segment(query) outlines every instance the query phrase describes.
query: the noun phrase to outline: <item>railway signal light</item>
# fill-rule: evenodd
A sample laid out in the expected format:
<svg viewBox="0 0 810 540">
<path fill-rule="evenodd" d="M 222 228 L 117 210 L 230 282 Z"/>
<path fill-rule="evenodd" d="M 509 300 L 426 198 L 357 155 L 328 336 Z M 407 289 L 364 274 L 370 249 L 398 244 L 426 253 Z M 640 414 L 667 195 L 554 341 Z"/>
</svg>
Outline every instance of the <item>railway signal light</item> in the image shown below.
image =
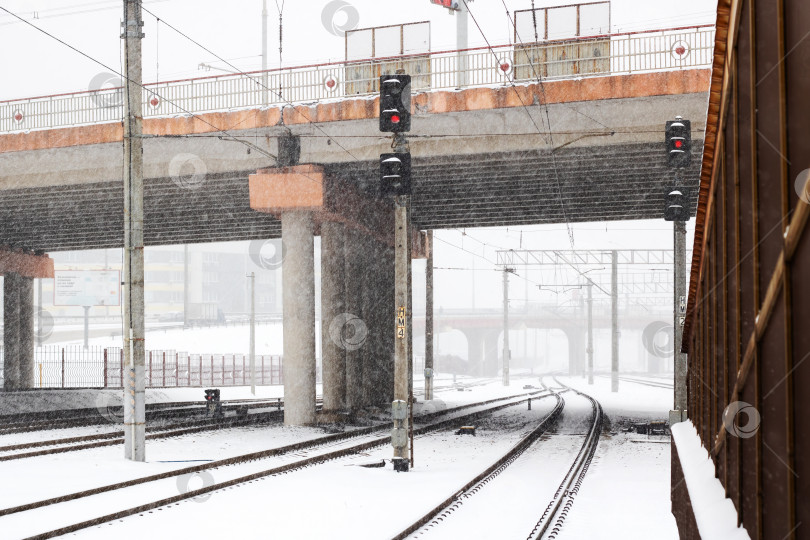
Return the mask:
<svg viewBox="0 0 810 540">
<path fill-rule="evenodd" d="M 677 189 L 672 191 L 666 196 L 665 211 L 665 221 L 680 221 L 684 222 L 689 220 L 690 214 L 688 207 L 688 201 L 682 190 Z"/>
<path fill-rule="evenodd" d="M 381 192 L 383 196 L 411 195 L 411 155 L 408 153 L 387 153 L 380 155 Z"/>
<path fill-rule="evenodd" d="M 217 416 L 222 416 L 222 406 L 220 402 L 220 389 L 205 389 L 206 411 L 208 415 Z"/>
<path fill-rule="evenodd" d="M 451 10 L 456 10 L 456 11 L 460 9 L 458 0 L 431 0 L 431 3 L 447 8 Z"/>
<path fill-rule="evenodd" d="M 691 162 L 691 124 L 689 120 L 684 120 L 680 117 L 676 117 L 676 120 L 666 122 L 665 141 L 668 155 L 667 160 L 668 167 L 679 168 L 688 167 Z"/>
<path fill-rule="evenodd" d="M 385 132 L 397 133 L 410 131 L 411 117 L 411 99 L 410 90 L 411 76 L 399 74 L 395 75 L 380 75 L 380 111 L 379 115 L 380 131 Z"/>
</svg>

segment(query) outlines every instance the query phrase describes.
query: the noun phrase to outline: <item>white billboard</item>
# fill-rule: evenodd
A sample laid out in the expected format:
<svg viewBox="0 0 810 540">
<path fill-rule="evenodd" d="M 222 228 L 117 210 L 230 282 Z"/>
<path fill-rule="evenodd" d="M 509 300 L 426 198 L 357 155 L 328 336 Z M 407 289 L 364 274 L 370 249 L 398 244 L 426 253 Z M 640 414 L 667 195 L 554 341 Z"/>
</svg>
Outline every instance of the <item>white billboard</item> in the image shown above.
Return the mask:
<svg viewBox="0 0 810 540">
<path fill-rule="evenodd" d="M 587 3 L 519 10 L 515 11 L 515 42 L 522 45 L 544 41 L 565 40 L 609 34 L 611 30 L 610 1 L 600 1 Z"/>
<path fill-rule="evenodd" d="M 120 285 L 121 281 L 120 272 L 116 270 L 64 270 L 55 272 L 54 287 L 54 305 L 59 306 L 119 306 L 121 300 L 120 293 L 121 289 Z"/>
<path fill-rule="evenodd" d="M 425 55 L 430 53 L 430 21 L 419 22 L 352 30 L 346 32 L 345 37 L 346 61 L 352 61 L 371 58 L 385 58 L 403 55 Z"/>
</svg>

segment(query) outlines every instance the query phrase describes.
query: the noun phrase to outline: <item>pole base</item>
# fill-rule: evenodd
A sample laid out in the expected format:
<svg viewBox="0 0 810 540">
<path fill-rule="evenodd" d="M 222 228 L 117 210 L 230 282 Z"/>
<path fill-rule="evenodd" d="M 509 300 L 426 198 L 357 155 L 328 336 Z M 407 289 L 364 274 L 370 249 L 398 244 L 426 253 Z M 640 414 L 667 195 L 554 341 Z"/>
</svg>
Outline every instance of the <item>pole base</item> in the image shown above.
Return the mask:
<svg viewBox="0 0 810 540">
<path fill-rule="evenodd" d="M 393 463 L 394 471 L 399 472 L 409 472 L 409 460 L 406 458 L 393 458 Z"/>
</svg>

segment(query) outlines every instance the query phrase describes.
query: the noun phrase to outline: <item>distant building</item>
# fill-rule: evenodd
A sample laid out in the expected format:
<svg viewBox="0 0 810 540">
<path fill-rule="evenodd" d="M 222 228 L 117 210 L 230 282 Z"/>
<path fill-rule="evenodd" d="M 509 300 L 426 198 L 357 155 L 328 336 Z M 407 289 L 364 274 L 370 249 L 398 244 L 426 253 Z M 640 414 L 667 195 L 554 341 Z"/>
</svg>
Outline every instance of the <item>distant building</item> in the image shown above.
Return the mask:
<svg viewBox="0 0 810 540">
<path fill-rule="evenodd" d="M 261 314 L 279 313 L 281 309 L 277 270 L 262 269 L 255 264 L 246 249 L 230 246 L 225 250 L 218 244 L 200 244 L 187 246 L 148 247 L 145 251 L 145 298 L 147 319 L 161 318 L 182 320 L 186 304 L 204 304 L 222 312 L 226 316 L 248 315 L 250 307 L 248 273 L 256 273 L 256 313 Z M 122 269 L 122 249 L 107 249 L 101 250 L 58 252 L 50 254 L 55 262 L 55 270 L 81 270 Z M 79 307 L 53 305 L 53 280 L 42 280 L 42 307 L 56 317 L 79 316 L 83 313 Z M 95 316 L 120 316 L 120 307 L 96 307 L 91 314 Z"/>
</svg>

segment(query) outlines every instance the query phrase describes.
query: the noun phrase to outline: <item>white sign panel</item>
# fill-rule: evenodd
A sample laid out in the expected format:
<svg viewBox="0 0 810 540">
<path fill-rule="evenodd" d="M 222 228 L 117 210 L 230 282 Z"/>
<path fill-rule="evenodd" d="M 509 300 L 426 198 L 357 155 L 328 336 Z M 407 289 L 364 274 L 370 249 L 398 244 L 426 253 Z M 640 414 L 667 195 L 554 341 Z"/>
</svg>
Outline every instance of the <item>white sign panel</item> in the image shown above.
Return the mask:
<svg viewBox="0 0 810 540">
<path fill-rule="evenodd" d="M 54 305 L 61 306 L 120 306 L 120 296 L 121 284 L 120 272 L 116 270 L 100 270 L 74 271 L 55 271 L 54 290 Z"/>
</svg>

